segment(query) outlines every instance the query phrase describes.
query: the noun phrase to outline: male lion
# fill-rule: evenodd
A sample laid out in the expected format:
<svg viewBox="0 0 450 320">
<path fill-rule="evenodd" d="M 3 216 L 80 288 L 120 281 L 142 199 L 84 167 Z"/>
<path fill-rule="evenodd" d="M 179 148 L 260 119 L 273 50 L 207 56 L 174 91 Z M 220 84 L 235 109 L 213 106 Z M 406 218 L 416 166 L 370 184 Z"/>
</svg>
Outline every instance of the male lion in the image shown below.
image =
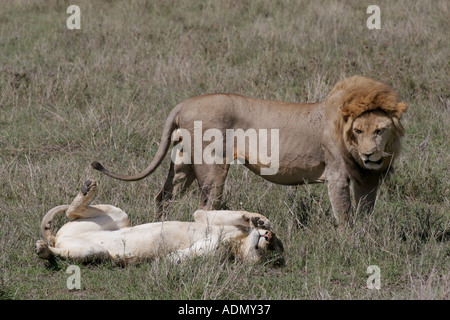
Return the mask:
<svg viewBox="0 0 450 320">
<path fill-rule="evenodd" d="M 231 94 L 213 94 L 191 98 L 179 104 L 173 109 L 165 123 L 160 144 L 155 157 L 148 167 L 140 174 L 129 176 L 111 173 L 96 161 L 91 164 L 96 169 L 109 176 L 119 180 L 134 181 L 147 177 L 160 165 L 170 146 L 171 134 L 181 129 L 188 130 L 193 137 L 194 121 L 202 121 L 202 131 L 215 127 L 223 132 L 229 129 L 279 129 L 279 166 L 276 174 L 261 176 L 267 180 L 278 184 L 293 185 L 308 183 L 326 182 L 334 216 L 340 226 L 345 224 L 352 209 L 349 185 L 352 180 L 355 199 L 358 207 L 364 210 L 372 210 L 375 201 L 378 185 L 392 165 L 400 150 L 400 140 L 404 130 L 399 120 L 407 108 L 407 104 L 397 100 L 397 95 L 390 86 L 382 82 L 360 76 L 355 76 L 339 81 L 324 101 L 317 103 L 293 103 L 255 99 Z M 179 191 L 183 194 L 196 178 L 201 190 L 201 203 L 204 209 L 218 208 L 221 203 L 221 198 L 229 164 L 175 164 L 171 162 L 168 176 L 163 188 L 155 198 L 160 208 Z M 252 164 L 246 161 L 245 166 L 259 176 L 264 165 L 260 163 Z M 239 156 L 248 160 L 249 155 L 248 150 L 234 149 L 235 158 Z"/>
<path fill-rule="evenodd" d="M 231 249 L 231 253 L 246 262 L 257 262 L 264 258 L 272 258 L 276 264 L 284 264 L 283 246 L 279 238 L 270 230 L 270 221 L 261 214 L 242 211 L 211 211 L 197 210 L 194 214 L 195 222 L 170 221 L 155 223 L 149 223 L 130 227 L 127 215 L 120 209 L 111 205 L 102 204 L 91 206 L 87 204 L 92 200 L 98 185 L 94 180 L 87 180 L 71 204 L 58 206 L 50 210 L 44 217 L 41 224 L 41 232 L 44 240 L 38 240 L 35 249 L 40 258 L 47 259 L 58 257 L 79 262 L 87 262 L 109 260 L 121 263 L 133 263 L 162 254 L 168 254 L 170 259 L 177 262 L 187 258 L 206 254 L 216 250 L 220 243 L 227 243 Z M 61 227 L 55 237 L 52 233 L 51 224 L 55 215 L 64 211 L 72 220 Z"/>
</svg>

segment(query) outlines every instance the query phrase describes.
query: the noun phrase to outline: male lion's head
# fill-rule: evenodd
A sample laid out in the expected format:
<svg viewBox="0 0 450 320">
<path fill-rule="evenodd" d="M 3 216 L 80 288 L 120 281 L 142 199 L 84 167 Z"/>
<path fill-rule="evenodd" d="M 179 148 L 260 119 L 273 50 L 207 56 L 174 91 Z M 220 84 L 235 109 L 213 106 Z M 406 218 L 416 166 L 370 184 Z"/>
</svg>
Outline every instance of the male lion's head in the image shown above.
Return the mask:
<svg viewBox="0 0 450 320">
<path fill-rule="evenodd" d="M 335 134 L 341 137 L 346 150 L 362 168 L 373 170 L 385 170 L 399 153 L 400 149 L 400 137 L 405 133 L 399 119 L 407 109 L 407 104 L 403 102 L 398 102 L 397 95 L 390 86 L 382 82 L 359 76 L 354 76 L 338 83 L 329 95 L 340 94 L 340 112 L 336 120 L 336 129 Z"/>
</svg>

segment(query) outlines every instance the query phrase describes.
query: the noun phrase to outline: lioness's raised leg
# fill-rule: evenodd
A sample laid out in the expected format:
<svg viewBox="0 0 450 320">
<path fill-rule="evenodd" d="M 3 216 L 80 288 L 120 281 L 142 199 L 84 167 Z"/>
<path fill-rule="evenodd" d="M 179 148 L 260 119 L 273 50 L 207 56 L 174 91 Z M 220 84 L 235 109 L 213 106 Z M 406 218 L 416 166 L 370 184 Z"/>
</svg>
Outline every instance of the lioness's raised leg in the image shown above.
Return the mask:
<svg viewBox="0 0 450 320">
<path fill-rule="evenodd" d="M 88 204 L 93 198 L 98 185 L 95 180 L 86 180 L 82 186 L 80 191 L 69 206 L 65 205 L 56 207 L 50 210 L 44 218 L 41 227 L 44 240 L 38 240 L 35 246 L 35 250 L 41 259 L 49 259 L 53 257 L 58 257 L 84 262 L 99 260 L 104 260 L 110 258 L 108 252 L 103 246 L 90 241 L 88 237 L 78 237 L 79 233 L 94 232 L 102 230 L 116 230 L 124 227 L 128 227 L 128 219 L 126 214 L 120 209 L 110 205 L 101 205 L 89 206 Z M 56 239 L 51 233 L 51 222 L 55 214 L 66 211 L 66 215 L 70 218 L 74 218 L 77 223 L 70 222 L 64 225 L 60 230 Z"/>
<path fill-rule="evenodd" d="M 95 180 L 88 179 L 84 183 L 81 188 L 80 192 L 78 194 L 74 199 L 70 205 L 66 212 L 66 216 L 69 218 L 80 218 L 97 216 L 102 213 L 98 212 L 98 210 L 94 208 L 89 207 L 88 204 L 93 198 L 95 194 L 97 188 L 97 184 Z"/>
<path fill-rule="evenodd" d="M 189 188 L 192 183 L 195 179 L 195 176 L 193 168 L 191 164 L 175 164 L 171 161 L 168 175 L 163 188 L 155 197 L 156 208 L 155 219 L 159 220 L 164 217 L 170 200 L 178 194 L 183 195 Z"/>
</svg>

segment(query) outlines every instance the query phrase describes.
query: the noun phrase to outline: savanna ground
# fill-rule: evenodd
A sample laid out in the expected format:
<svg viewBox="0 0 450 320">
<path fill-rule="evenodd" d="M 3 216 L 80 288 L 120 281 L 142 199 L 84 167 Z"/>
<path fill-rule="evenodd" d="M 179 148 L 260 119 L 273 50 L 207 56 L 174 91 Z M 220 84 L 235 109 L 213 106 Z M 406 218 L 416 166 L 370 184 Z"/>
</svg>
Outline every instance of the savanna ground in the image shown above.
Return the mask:
<svg viewBox="0 0 450 320">
<path fill-rule="evenodd" d="M 109 1 L 3 0 L 0 12 L 0 298 L 7 299 L 446 299 L 450 298 L 449 193 L 449 23 L 448 1 L 377 1 L 381 11 L 381 30 L 369 30 L 366 26 L 368 2 L 364 1 L 128 1 Z M 162 186 L 168 169 L 169 157 L 150 178 L 134 183 L 119 182 L 93 171 L 88 164 L 97 159 L 114 171 L 136 172 L 146 167 L 156 151 L 165 118 L 176 104 L 190 97 L 206 93 L 227 92 L 262 98 L 301 102 L 315 102 L 323 99 L 340 78 L 356 74 L 372 77 L 389 83 L 410 106 L 402 121 L 406 129 L 402 154 L 396 164 L 396 173 L 382 185 L 374 212 L 365 216 L 356 216 L 354 227 L 341 234 L 335 228 L 325 185 L 310 185 L 297 188 L 270 184 L 237 165 L 232 167 L 226 185 L 224 208 L 257 211 L 268 216 L 285 245 L 287 264 L 284 268 L 245 265 L 216 256 L 196 259 L 175 266 L 163 258 L 136 266 L 117 267 L 110 264 L 81 265 L 81 290 L 69 291 L 66 286 L 68 262 L 59 261 L 53 267 L 38 259 L 33 250 L 42 217 L 52 207 L 70 202 L 85 179 L 89 177 L 99 180 L 100 190 L 94 203 L 109 203 L 125 209 L 134 225 L 153 221 L 153 198 Z M 187 196 L 175 200 L 170 209 L 170 219 L 192 220 L 192 212 L 199 207 L 199 191 L 193 184 Z M 66 9 L 72 3 L 81 8 L 81 30 L 68 30 Z M 381 270 L 381 290 L 368 290 L 366 269 L 376 264 Z M 62 217 L 56 220 L 60 226 L 66 219 Z"/>
</svg>

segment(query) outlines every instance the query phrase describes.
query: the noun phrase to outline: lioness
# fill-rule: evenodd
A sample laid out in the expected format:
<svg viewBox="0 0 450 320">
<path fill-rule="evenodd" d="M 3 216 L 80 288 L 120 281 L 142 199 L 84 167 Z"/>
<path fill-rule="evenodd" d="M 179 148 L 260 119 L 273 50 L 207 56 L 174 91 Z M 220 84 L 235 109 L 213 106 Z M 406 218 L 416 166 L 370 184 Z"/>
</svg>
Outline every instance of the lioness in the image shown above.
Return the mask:
<svg viewBox="0 0 450 320">
<path fill-rule="evenodd" d="M 168 254 L 171 259 L 178 262 L 187 258 L 206 254 L 216 249 L 220 243 L 229 243 L 233 254 L 244 261 L 258 262 L 262 257 L 268 257 L 267 253 L 273 252 L 274 263 L 282 264 L 284 260 L 282 256 L 283 246 L 280 240 L 273 232 L 269 231 L 270 223 L 268 219 L 261 214 L 242 211 L 209 211 L 199 210 L 194 213 L 195 222 L 170 221 L 146 224 L 130 227 L 128 218 L 125 212 L 118 208 L 110 205 L 88 205 L 98 187 L 95 180 L 87 180 L 71 204 L 58 206 L 50 210 L 44 217 L 41 224 L 41 232 L 44 240 L 38 240 L 35 249 L 41 259 L 50 259 L 54 256 L 79 262 L 90 262 L 110 259 L 122 263 L 134 263 L 146 258 L 152 258 L 162 253 Z M 51 223 L 55 215 L 64 211 L 71 220 L 60 228 L 55 237 L 52 233 Z"/>
<path fill-rule="evenodd" d="M 130 176 L 111 173 L 95 160 L 91 165 L 96 169 L 109 176 L 120 180 L 135 181 L 147 177 L 160 165 L 169 148 L 172 134 L 181 129 L 188 130 L 193 137 L 194 121 L 202 121 L 202 131 L 215 127 L 223 132 L 227 129 L 279 129 L 279 168 L 275 175 L 262 175 L 267 180 L 278 184 L 293 185 L 323 182 L 327 184 L 329 196 L 334 216 L 341 226 L 345 224 L 352 209 L 349 185 L 352 180 L 356 205 L 365 210 L 372 210 L 380 181 L 392 167 L 393 162 L 400 152 L 400 139 L 404 131 L 400 121 L 401 116 L 407 109 L 407 103 L 398 102 L 396 93 L 385 83 L 361 76 L 355 76 L 338 82 L 324 101 L 317 103 L 293 103 L 255 99 L 231 94 L 215 94 L 201 96 L 189 99 L 179 104 L 173 109 L 165 123 L 160 144 L 154 159 L 142 173 Z M 160 213 L 165 203 L 179 191 L 184 193 L 196 178 L 201 190 L 201 204 L 205 210 L 220 207 L 224 183 L 229 169 L 229 164 L 192 164 L 175 164 L 171 162 L 168 176 L 163 188 L 155 197 Z M 264 166 L 260 163 L 251 164 L 246 161 L 245 166 L 258 175 Z M 234 149 L 235 157 L 249 158 L 248 150 Z"/>
</svg>

